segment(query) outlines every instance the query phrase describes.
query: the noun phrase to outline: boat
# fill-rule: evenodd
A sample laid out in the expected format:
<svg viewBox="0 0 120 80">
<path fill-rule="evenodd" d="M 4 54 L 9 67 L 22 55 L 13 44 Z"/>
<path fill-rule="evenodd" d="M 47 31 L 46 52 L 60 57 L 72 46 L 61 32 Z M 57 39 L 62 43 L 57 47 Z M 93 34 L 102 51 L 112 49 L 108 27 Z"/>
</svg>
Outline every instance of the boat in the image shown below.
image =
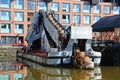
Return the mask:
<svg viewBox="0 0 120 80">
<path fill-rule="evenodd" d="M 93 50 L 91 46 L 92 32 L 92 27 L 73 26 L 65 27 L 58 22 L 54 17 L 54 11 L 47 11 L 39 10 L 39 12 L 35 12 L 35 14 L 33 20 L 26 36 L 27 46 L 22 48 L 17 51 L 17 57 L 26 59 L 31 61 L 36 62 L 43 65 L 52 66 L 65 66 L 63 65 L 76 66 L 74 65 L 84 68 L 94 68 L 94 63 L 98 65 L 100 64 L 101 58 L 101 52 L 97 52 Z M 78 61 L 75 57 L 79 57 L 74 54 L 76 54 L 75 50 L 77 49 L 81 51 L 79 52 L 84 52 L 84 56 L 80 58 L 84 60 L 83 61 L 83 63 L 81 64 L 79 59 Z M 86 62 L 85 63 L 84 58 L 88 57 L 87 58 L 88 62 Z M 76 59 L 77 63 L 77 64 L 74 63 L 75 59 Z"/>
</svg>

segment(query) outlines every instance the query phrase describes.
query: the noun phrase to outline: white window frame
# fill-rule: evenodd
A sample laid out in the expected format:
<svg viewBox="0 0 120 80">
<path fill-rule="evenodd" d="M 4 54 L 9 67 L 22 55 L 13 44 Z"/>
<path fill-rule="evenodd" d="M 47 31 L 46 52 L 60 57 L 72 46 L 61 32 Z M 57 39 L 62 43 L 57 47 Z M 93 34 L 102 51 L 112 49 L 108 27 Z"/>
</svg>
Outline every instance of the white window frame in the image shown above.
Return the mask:
<svg viewBox="0 0 120 80">
<path fill-rule="evenodd" d="M 100 20 L 100 16 L 95 16 L 94 15 L 94 19 L 93 23 L 95 23 L 99 20 Z M 99 19 L 97 18 L 99 17 Z"/>
<path fill-rule="evenodd" d="M 83 10 L 84 8 L 83 12 L 86 13 L 90 13 L 91 11 L 91 6 L 88 4 L 84 4 L 84 6 Z"/>
<path fill-rule="evenodd" d="M 14 1 L 14 8 L 19 9 L 23 9 L 24 8 L 24 4 L 24 0 L 21 1 L 22 0 L 15 0 Z M 18 4 L 21 2 L 20 1 L 23 3 L 23 4 Z"/>
<path fill-rule="evenodd" d="M 66 14 L 65 14 L 63 15 L 62 16 L 62 23 L 69 23 L 70 21 L 69 17 L 70 19 L 70 15 Z M 67 19 L 63 19 L 63 16 L 67 17 L 65 18 Z"/>
<path fill-rule="evenodd" d="M 14 20 L 15 21 L 24 21 L 24 12 L 14 12 L 15 15 Z"/>
<path fill-rule="evenodd" d="M 111 10 L 111 7 L 106 5 L 104 7 L 104 14 L 110 14 Z"/>
<path fill-rule="evenodd" d="M 35 1 L 30 1 L 28 0 L 27 3 L 28 4 L 27 7 L 28 10 L 35 10 L 36 8 L 36 6 Z"/>
<path fill-rule="evenodd" d="M 10 11 L 6 11 L 2 10 L 0 12 L 1 17 L 0 15 L 0 20 L 5 20 L 10 21 Z M 4 15 L 3 13 L 4 11 Z M 3 15 L 2 16 L 2 14 L 3 14 Z"/>
<path fill-rule="evenodd" d="M 3 0 L 0 1 L 0 6 L 0 7 L 5 8 L 10 8 L 10 0 L 7 1 L 7 3 L 2 3 L 1 1 L 5 1 Z"/>
<path fill-rule="evenodd" d="M 84 15 L 83 18 L 83 23 L 86 24 L 91 24 L 91 17 L 88 15 Z"/>
<path fill-rule="evenodd" d="M 80 15 L 73 15 L 73 24 L 80 24 Z"/>
<path fill-rule="evenodd" d="M 39 9 L 42 10 L 47 11 L 47 7 L 45 2 L 39 2 Z"/>
<path fill-rule="evenodd" d="M 73 12 L 80 12 L 80 4 L 73 4 Z M 76 7 L 79 5 L 79 8 Z"/>
<path fill-rule="evenodd" d="M 99 13 L 101 12 L 101 8 L 100 5 L 94 5 L 94 13 L 100 14 Z M 99 8 L 99 9 L 98 10 L 98 8 Z"/>
<path fill-rule="evenodd" d="M 54 2 L 52 3 L 51 4 L 51 10 L 58 11 L 59 11 L 59 3 L 58 2 Z"/>
<path fill-rule="evenodd" d="M 14 33 L 24 33 L 24 24 L 18 24 L 14 24 Z M 23 28 L 21 29 L 20 30 L 20 25 L 22 25 Z"/>
<path fill-rule="evenodd" d="M 70 12 L 70 3 L 63 3 L 62 5 L 62 11 L 65 12 Z M 64 8 L 63 6 L 64 4 L 65 6 Z"/>
<path fill-rule="evenodd" d="M 0 32 L 3 33 L 10 33 L 10 24 L 6 23 L 1 23 L 0 26 L 1 26 L 0 30 L 1 28 Z M 5 25 L 5 28 L 2 28 L 2 25 Z"/>
<path fill-rule="evenodd" d="M 113 14 L 120 14 L 120 7 L 118 6 L 113 6 Z"/>
</svg>

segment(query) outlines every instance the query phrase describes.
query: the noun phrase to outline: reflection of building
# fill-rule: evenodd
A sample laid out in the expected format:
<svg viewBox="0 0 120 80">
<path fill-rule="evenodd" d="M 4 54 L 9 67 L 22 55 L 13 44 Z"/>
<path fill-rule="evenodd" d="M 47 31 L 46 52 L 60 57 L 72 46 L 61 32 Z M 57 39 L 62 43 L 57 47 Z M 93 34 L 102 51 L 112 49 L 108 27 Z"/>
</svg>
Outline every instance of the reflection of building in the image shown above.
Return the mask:
<svg viewBox="0 0 120 80">
<path fill-rule="evenodd" d="M 120 2 L 117 0 L 81 0 L 61 0 L 53 0 L 53 2 L 49 3 L 48 4 L 48 9 L 46 6 L 45 2 L 42 1 L 44 0 L 0 0 L 0 37 L 2 44 L 8 44 L 8 45 L 13 43 L 17 43 L 20 39 L 22 43 L 23 43 L 25 36 L 30 25 L 30 21 L 32 21 L 32 19 L 34 12 L 40 10 L 38 9 L 47 10 L 54 10 L 55 12 L 55 17 L 61 24 L 65 26 L 69 26 L 74 23 L 79 25 L 82 26 L 90 26 L 101 18 L 105 16 L 114 15 L 119 14 L 120 12 L 120 8 L 117 3 L 114 2 Z M 88 1 L 93 1 L 92 3 Z M 96 4 L 97 2 L 97 5 L 94 5 L 92 4 Z M 110 3 L 110 1 L 112 2 L 114 3 Z M 20 34 L 19 35 L 19 36 L 16 35 Z M 42 2 L 37 2 L 40 1 Z M 77 12 L 77 16 L 76 14 Z M 100 1 L 102 2 L 99 2 Z"/>
<path fill-rule="evenodd" d="M 34 62 L 32 62 L 28 60 L 24 60 L 20 58 L 19 57 L 18 62 L 22 62 L 26 65 L 33 67 L 33 68 L 28 69 L 28 71 L 29 75 L 28 75 L 26 80 L 31 80 L 29 79 L 33 80 L 31 79 L 36 80 L 90 80 L 88 79 L 93 80 L 102 80 L 102 76 L 100 67 L 95 67 L 94 70 L 83 70 L 70 68 L 66 68 L 50 67 L 45 67 L 38 64 Z"/>
<path fill-rule="evenodd" d="M 0 80 L 24 80 L 25 78 L 26 76 L 27 78 L 27 67 L 21 66 L 21 64 L 14 64 L 14 66 L 11 62 L 7 63 L 9 62 L 3 62 L 1 63 L 0 64 Z"/>
</svg>

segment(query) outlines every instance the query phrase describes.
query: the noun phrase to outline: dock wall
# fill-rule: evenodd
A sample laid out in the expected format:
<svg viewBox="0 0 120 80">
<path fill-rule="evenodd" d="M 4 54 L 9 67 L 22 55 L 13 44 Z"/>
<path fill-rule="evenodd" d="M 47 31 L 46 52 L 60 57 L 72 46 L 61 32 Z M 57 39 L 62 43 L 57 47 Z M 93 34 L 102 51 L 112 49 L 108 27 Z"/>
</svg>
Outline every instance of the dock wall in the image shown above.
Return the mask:
<svg viewBox="0 0 120 80">
<path fill-rule="evenodd" d="M 15 61 L 16 59 L 16 52 L 17 48 L 9 47 L 0 47 L 0 61 L 2 61 L 2 62 L 7 60 L 11 60 Z"/>
</svg>

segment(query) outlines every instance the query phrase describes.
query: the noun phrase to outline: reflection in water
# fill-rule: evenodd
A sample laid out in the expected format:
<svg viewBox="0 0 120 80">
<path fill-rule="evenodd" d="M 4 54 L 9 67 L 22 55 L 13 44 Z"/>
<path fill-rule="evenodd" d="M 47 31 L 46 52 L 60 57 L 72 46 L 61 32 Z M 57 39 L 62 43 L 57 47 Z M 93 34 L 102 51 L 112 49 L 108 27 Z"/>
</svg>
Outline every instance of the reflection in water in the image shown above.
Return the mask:
<svg viewBox="0 0 120 80">
<path fill-rule="evenodd" d="M 36 68 L 30 68 L 28 73 L 32 74 L 31 75 L 30 74 L 26 80 L 28 80 L 32 78 L 32 80 L 96 80 L 98 78 L 101 78 L 101 75 L 97 75 L 95 78 L 94 74 L 94 70 L 86 70 L 72 69 L 58 68 L 44 67 L 42 67 L 38 69 Z M 98 79 L 100 80 L 102 79 Z M 97 77 L 98 76 L 100 77 Z"/>
<path fill-rule="evenodd" d="M 120 67 L 99 67 L 99 66 L 94 68 L 94 70 L 84 70 L 72 68 L 67 68 L 51 67 L 44 67 L 40 65 L 33 62 L 28 61 L 26 60 L 22 60 L 19 58 L 20 61 L 29 66 L 31 67 L 28 67 L 28 75 L 26 79 L 24 80 L 120 80 Z"/>
<path fill-rule="evenodd" d="M 28 78 L 27 76 L 26 80 L 120 80 L 120 67 L 99 67 L 99 66 L 94 68 L 94 70 L 84 70 L 72 68 L 67 68 L 51 67 L 44 67 L 40 65 L 33 62 L 27 61 L 28 60 L 23 60 L 19 58 L 19 61 L 22 62 L 27 65 L 31 67 L 28 67 Z"/>
<path fill-rule="evenodd" d="M 32 62 L 25 60 L 21 60 L 19 57 L 19 61 L 22 61 L 24 65 L 25 64 L 29 66 L 28 71 L 28 75 L 26 79 L 27 80 L 102 80 L 102 76 L 100 67 L 97 67 L 93 70 L 84 70 L 72 68 L 68 68 L 52 67 L 44 67 L 40 65 L 33 62 Z"/>
<path fill-rule="evenodd" d="M 24 80 L 25 78 L 26 76 L 27 78 L 27 67 L 21 66 L 22 64 L 17 63 L 13 62 L 0 62 L 0 80 Z M 18 67 L 18 65 L 19 65 L 19 66 Z"/>
<path fill-rule="evenodd" d="M 0 71 L 5 71 L 10 70 L 8 71 L 16 70 L 19 68 L 12 65 L 15 63 L 11 62 L 0 62 Z"/>
</svg>

